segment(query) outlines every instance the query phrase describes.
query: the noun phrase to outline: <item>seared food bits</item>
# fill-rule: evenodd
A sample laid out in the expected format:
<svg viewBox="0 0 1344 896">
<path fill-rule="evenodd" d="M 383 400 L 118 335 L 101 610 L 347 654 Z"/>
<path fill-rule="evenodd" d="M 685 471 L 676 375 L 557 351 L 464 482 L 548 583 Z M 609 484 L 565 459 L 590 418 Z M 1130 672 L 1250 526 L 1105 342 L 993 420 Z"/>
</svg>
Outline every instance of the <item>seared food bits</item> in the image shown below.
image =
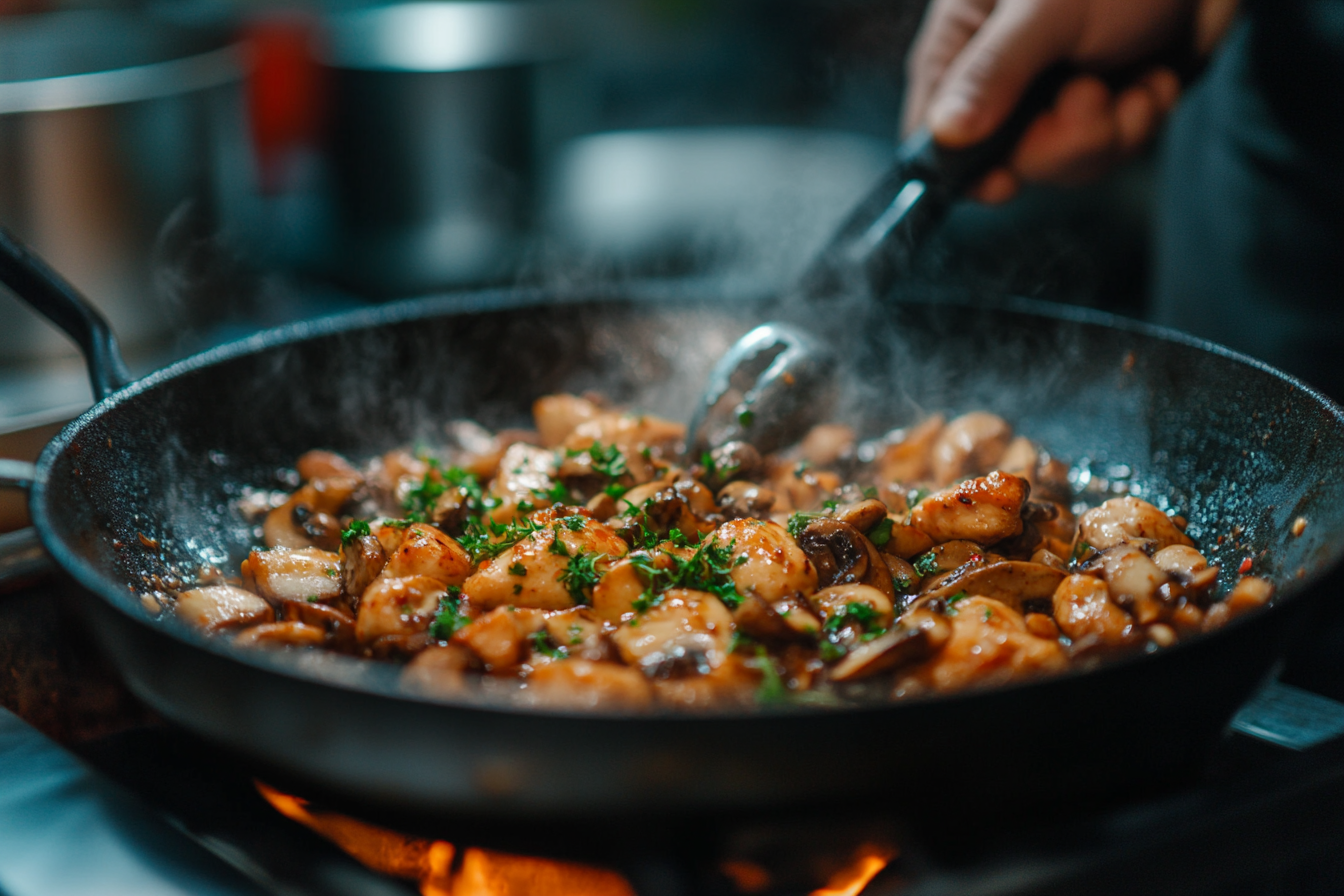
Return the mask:
<svg viewBox="0 0 1344 896">
<path fill-rule="evenodd" d="M 730 442 L 683 462 L 681 424 L 611 407 L 595 396 L 551 395 L 536 400 L 532 429 L 492 431 L 465 419 L 448 424 L 449 441 L 431 449 L 393 450 L 360 466 L 331 451 L 314 450 L 297 459 L 298 485 L 255 508 L 261 542 L 241 564 L 238 578 L 153 597 L 187 624 L 252 649 L 321 649 L 405 665 L 401 680 L 409 690 L 450 699 L 503 699 L 538 708 L 635 710 L 656 706 L 703 710 L 764 702 L 843 703 L 983 686 L 1046 674 L 1120 652 L 1166 648 L 1270 602 L 1274 586 L 1257 576 L 1221 574 L 1185 532 L 1185 520 L 1129 493 L 1092 506 L 1069 491 L 1069 468 L 993 413 L 934 416 L 872 441 L 845 425 L 819 425 L 795 447 L 766 457 L 746 442 Z"/>
</svg>

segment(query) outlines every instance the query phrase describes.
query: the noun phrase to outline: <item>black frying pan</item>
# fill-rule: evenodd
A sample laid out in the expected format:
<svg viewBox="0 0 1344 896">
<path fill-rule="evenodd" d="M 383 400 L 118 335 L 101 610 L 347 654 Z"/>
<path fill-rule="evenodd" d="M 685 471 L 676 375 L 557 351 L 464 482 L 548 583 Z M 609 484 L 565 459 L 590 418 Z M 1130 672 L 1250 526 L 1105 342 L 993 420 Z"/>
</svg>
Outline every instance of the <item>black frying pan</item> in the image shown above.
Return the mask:
<svg viewBox="0 0 1344 896">
<path fill-rule="evenodd" d="M 844 710 L 776 706 L 726 715 L 571 713 L 422 699 L 399 692 L 390 665 L 309 654 L 245 652 L 146 614 L 135 594 L 142 576 L 201 561 L 235 565 L 253 539 L 229 506 L 242 484 L 267 485 L 303 450 L 321 445 L 358 457 L 432 434 L 441 421 L 469 415 L 492 427 L 524 423 L 532 398 L 550 391 L 601 387 L 615 400 L 637 400 L 649 410 L 683 419 L 716 352 L 760 319 L 760 309 L 727 310 L 692 300 L 672 306 L 542 292 L 506 291 L 390 306 L 276 330 L 193 357 L 122 388 L 112 340 L 87 308 L 65 307 L 70 332 L 87 348 L 99 402 L 48 445 L 31 476 L 30 507 L 43 544 L 76 585 L 79 607 L 132 690 L 163 716 L 300 785 L 370 807 L 436 813 L 459 809 L 522 814 L 615 811 L 664 812 L 805 802 L 966 796 L 993 801 L 1025 790 L 1066 795 L 1145 785 L 1195 764 L 1280 653 L 1288 630 L 1344 547 L 1344 419 L 1331 401 L 1278 371 L 1213 345 L 1114 318 L 1011 300 L 996 308 L 930 304 L 849 307 L 826 318 L 851 365 L 837 415 L 873 434 L 927 410 L 996 410 L 1058 454 L 1158 501 L 1167 495 L 1190 520 L 1189 531 L 1227 575 L 1247 556 L 1281 587 L 1276 605 L 1169 650 L 1009 687 Z M 1310 521 L 1300 539 L 1288 533 L 1298 515 Z"/>
</svg>

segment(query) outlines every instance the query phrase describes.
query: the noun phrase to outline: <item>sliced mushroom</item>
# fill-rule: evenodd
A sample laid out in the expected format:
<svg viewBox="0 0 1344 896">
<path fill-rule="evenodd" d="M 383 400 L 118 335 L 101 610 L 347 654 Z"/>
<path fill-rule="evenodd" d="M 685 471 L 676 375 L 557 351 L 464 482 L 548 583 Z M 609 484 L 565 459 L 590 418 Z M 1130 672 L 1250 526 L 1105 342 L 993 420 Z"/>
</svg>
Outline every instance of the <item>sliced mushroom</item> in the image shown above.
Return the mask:
<svg viewBox="0 0 1344 896">
<path fill-rule="evenodd" d="M 361 484 L 359 479 L 351 477 L 312 480 L 294 492 L 286 502 L 268 513 L 263 526 L 263 537 L 268 547 L 300 548 L 318 546 L 333 550 L 339 546 L 340 529 L 335 517 Z"/>
<path fill-rule="evenodd" d="M 862 533 L 867 533 L 887 517 L 888 511 L 887 505 L 878 499 L 864 499 L 856 502 L 839 506 L 831 515 L 836 519 L 852 526 Z"/>
<path fill-rule="evenodd" d="M 298 622 L 321 629 L 326 634 L 328 647 L 339 652 L 354 652 L 357 645 L 354 632 L 356 617 L 341 606 L 305 601 L 286 601 L 278 608 L 283 621 Z"/>
<path fill-rule="evenodd" d="M 945 578 L 936 587 L 922 593 L 920 598 L 950 598 L 960 592 L 995 599 L 1022 613 L 1024 603 L 1035 600 L 1050 600 L 1065 575 L 1063 571 L 1041 564 L 1024 561 L 1004 560 L 983 565 L 970 566 Z"/>
<path fill-rule="evenodd" d="M 709 488 L 718 490 L 730 482 L 743 479 L 754 479 L 762 470 L 762 458 L 758 450 L 751 444 L 743 441 L 731 441 L 710 451 L 710 464 L 699 477 Z"/>
<path fill-rule="evenodd" d="M 717 498 L 720 512 L 728 519 L 762 518 L 769 513 L 776 501 L 775 493 L 769 487 L 746 481 L 735 481 L 724 486 L 719 492 Z"/>
<path fill-rule="evenodd" d="M 822 587 L 838 584 L 860 583 L 866 577 L 870 563 L 869 544 L 860 532 L 851 525 L 829 518 L 819 518 L 810 522 L 798 536 L 797 542 L 817 570 L 818 584 Z"/>
<path fill-rule="evenodd" d="M 853 647 L 831 670 L 830 678 L 835 681 L 848 681 L 861 679 L 902 664 L 924 660 L 938 651 L 951 635 L 952 626 L 945 616 L 928 611 L 919 610 L 906 614 L 892 630 L 872 640 Z"/>
<path fill-rule="evenodd" d="M 890 597 L 874 587 L 858 584 L 832 586 L 820 589 L 808 598 L 812 606 L 822 617 L 828 628 L 850 615 L 859 618 L 850 611 L 854 604 L 863 604 L 872 613 L 863 628 L 867 630 L 885 629 L 891 626 L 895 618 L 894 607 Z"/>
<path fill-rule="evenodd" d="M 175 616 L 196 628 L 211 632 L 229 628 L 274 621 L 274 612 L 266 601 L 249 591 L 229 585 L 215 585 L 187 590 L 179 594 L 175 603 Z"/>
<path fill-rule="evenodd" d="M 981 563 L 986 560 L 987 552 L 982 546 L 972 541 L 954 540 L 933 547 L 914 559 L 914 568 L 927 578 L 959 569 L 969 563 Z"/>
<path fill-rule="evenodd" d="M 1102 569 L 1111 599 L 1118 605 L 1129 612 L 1143 626 L 1160 620 L 1165 614 L 1158 592 L 1160 587 L 1169 582 L 1169 578 L 1142 549 L 1133 544 L 1122 543 L 1108 549 L 1101 555 Z"/>
<path fill-rule="evenodd" d="M 353 608 L 357 610 L 359 598 L 373 581 L 383 570 L 387 562 L 387 555 L 379 539 L 372 535 L 355 536 L 341 548 L 340 561 L 343 588 L 350 601 Z"/>
<path fill-rule="evenodd" d="M 241 647 L 260 647 L 271 648 L 294 647 L 306 648 L 322 646 L 326 642 L 327 634 L 323 628 L 295 621 L 285 621 L 259 624 L 243 630 L 233 639 L 233 645 Z"/>
<path fill-rule="evenodd" d="M 772 604 L 753 594 L 745 596 L 732 615 L 735 627 L 740 632 L 762 641 L 811 641 L 821 629 L 822 623 L 797 596 L 784 597 Z"/>
<path fill-rule="evenodd" d="M 339 597 L 342 587 L 339 555 L 312 547 L 292 550 L 277 548 L 269 551 L 253 550 L 246 561 L 248 575 L 255 583 L 257 593 L 272 602 L 287 601 L 329 601 Z"/>
</svg>

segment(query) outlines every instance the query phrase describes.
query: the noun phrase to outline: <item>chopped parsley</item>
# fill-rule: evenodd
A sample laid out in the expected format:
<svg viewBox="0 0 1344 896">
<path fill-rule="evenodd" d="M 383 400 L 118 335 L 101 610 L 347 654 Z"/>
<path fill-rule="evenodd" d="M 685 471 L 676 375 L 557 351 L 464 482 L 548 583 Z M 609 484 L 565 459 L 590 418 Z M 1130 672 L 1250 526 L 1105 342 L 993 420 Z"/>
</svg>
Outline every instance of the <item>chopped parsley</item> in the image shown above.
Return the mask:
<svg viewBox="0 0 1344 896">
<path fill-rule="evenodd" d="M 648 555 L 631 555 L 631 562 L 647 585 L 645 592 L 634 603 L 637 611 L 643 612 L 660 602 L 662 593 L 675 587 L 708 592 L 715 595 L 731 610 L 740 606 L 742 599 L 731 578 L 731 569 L 741 562 L 735 563 L 732 554 L 735 540 L 724 547 L 706 539 L 702 542 L 691 557 L 684 559 L 665 549 L 661 554 L 671 562 L 667 568 L 661 568 Z"/>
<path fill-rule="evenodd" d="M 811 466 L 809 461 L 804 460 L 798 462 L 795 466 L 793 472 L 794 477 L 801 479 L 806 472 Z"/>
<path fill-rule="evenodd" d="M 403 508 L 412 522 L 428 522 L 436 502 L 450 488 L 462 489 L 469 517 L 479 517 L 488 504 L 477 476 L 456 466 L 443 467 L 436 458 L 428 458 L 429 468 L 419 485 L 409 491 L 403 500 Z"/>
<path fill-rule="evenodd" d="M 823 630 L 827 632 L 837 632 L 851 621 L 866 630 L 870 630 L 878 615 L 876 610 L 866 603 L 858 602 L 852 602 L 844 605 L 824 623 Z"/>
<path fill-rule="evenodd" d="M 553 504 L 568 503 L 571 499 L 570 489 L 562 482 L 557 482 L 548 489 L 532 489 L 532 492 L 538 497 L 547 499 Z"/>
<path fill-rule="evenodd" d="M 488 517 L 482 517 L 469 520 L 464 533 L 456 539 L 470 555 L 473 564 L 478 564 L 485 559 L 492 559 L 544 527 L 524 517 L 505 524 L 496 523 Z"/>
<path fill-rule="evenodd" d="M 548 632 L 543 628 L 532 633 L 529 637 L 533 651 L 554 659 L 562 659 L 568 656 L 566 648 L 562 646 L 556 646 L 551 642 Z"/>
<path fill-rule="evenodd" d="M 925 577 L 937 574 L 940 569 L 938 558 L 935 552 L 931 550 L 916 558 L 912 564 L 915 570 L 919 573 L 921 577 Z"/>
<path fill-rule="evenodd" d="M 586 454 L 590 459 L 591 468 L 594 472 L 605 476 L 610 479 L 615 480 L 628 472 L 627 462 L 622 452 L 616 444 L 604 446 L 599 442 L 595 442 L 586 448 L 566 451 L 566 456 L 575 457 Z"/>
<path fill-rule="evenodd" d="M 445 595 L 440 598 L 434 619 L 430 624 L 428 631 L 431 638 L 442 641 L 449 640 L 456 631 L 466 626 L 471 621 L 460 612 L 461 589 L 457 586 L 449 586 Z"/>
<path fill-rule="evenodd" d="M 580 514 L 574 514 L 562 518 L 558 521 L 562 524 L 571 532 L 578 532 L 583 530 L 587 522 L 586 518 Z"/>
<path fill-rule="evenodd" d="M 348 528 L 344 529 L 341 534 L 342 544 L 349 544 L 355 539 L 359 537 L 367 536 L 372 534 L 370 526 L 367 521 L 360 519 L 353 519 Z"/>
<path fill-rule="evenodd" d="M 825 513 L 815 512 L 800 511 L 792 514 L 789 518 L 786 527 L 791 537 L 797 540 L 801 535 L 803 531 L 812 520 L 824 517 Z"/>
<path fill-rule="evenodd" d="M 910 490 L 907 494 L 907 504 L 912 508 L 920 503 L 931 494 L 930 489 L 919 487 Z"/>
<path fill-rule="evenodd" d="M 866 535 L 872 543 L 879 547 L 886 545 L 890 540 L 894 523 L 892 519 L 888 517 L 884 517 L 881 521 L 872 528 Z"/>
<path fill-rule="evenodd" d="M 509 566 L 508 571 L 510 575 L 519 576 L 525 576 L 527 573 L 527 569 L 520 561 Z"/>
<path fill-rule="evenodd" d="M 568 632 L 570 637 L 569 642 L 570 645 L 580 645 L 582 642 L 582 637 L 583 629 L 582 625 L 578 623 L 573 623 L 568 628 Z"/>
<path fill-rule="evenodd" d="M 1087 542 L 1080 540 L 1074 547 L 1070 557 L 1070 566 L 1077 567 L 1083 564 L 1096 550 Z"/>
<path fill-rule="evenodd" d="M 755 418 L 754 412 L 750 410 L 744 410 L 738 413 L 738 421 L 741 426 L 745 428 L 748 428 L 752 426 Z"/>
<path fill-rule="evenodd" d="M 763 704 L 774 704 L 788 701 L 790 695 L 789 690 L 776 668 L 772 659 L 763 645 L 756 645 L 755 652 L 756 657 L 754 665 L 761 672 L 762 678 L 756 694 L 756 701 Z"/>
<path fill-rule="evenodd" d="M 576 604 L 590 604 L 591 589 L 601 580 L 603 574 L 598 568 L 598 564 L 608 559 L 606 554 L 586 551 L 580 551 L 569 559 L 565 569 L 559 574 L 558 579 L 565 587 Z"/>
</svg>

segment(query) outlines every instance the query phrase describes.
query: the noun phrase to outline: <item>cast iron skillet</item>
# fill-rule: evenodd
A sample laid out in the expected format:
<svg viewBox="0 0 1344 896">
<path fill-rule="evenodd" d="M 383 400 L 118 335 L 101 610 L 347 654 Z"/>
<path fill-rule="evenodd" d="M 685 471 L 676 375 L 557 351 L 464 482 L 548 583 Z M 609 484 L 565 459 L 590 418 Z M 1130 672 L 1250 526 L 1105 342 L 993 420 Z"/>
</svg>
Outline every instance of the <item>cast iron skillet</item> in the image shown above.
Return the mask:
<svg viewBox="0 0 1344 896">
<path fill-rule="evenodd" d="M 398 691 L 390 665 L 305 653 L 242 652 L 145 613 L 136 595 L 142 576 L 206 561 L 234 568 L 254 537 L 229 506 L 243 484 L 266 486 L 304 450 L 321 445 L 357 458 L 434 434 L 443 421 L 467 415 L 491 427 L 525 423 L 531 399 L 550 391 L 592 389 L 682 419 L 718 351 L 761 318 L 763 309 L 727 309 L 693 301 L 670 305 L 546 292 L 502 291 L 396 305 L 278 329 L 196 356 L 125 386 L 112 339 L 93 311 L 69 302 L 58 315 L 86 349 L 99 402 L 47 446 L 30 478 L 31 514 L 45 547 L 77 585 L 78 605 L 130 688 L 156 711 L 290 783 L 364 807 L 431 814 L 463 810 L 521 815 L 609 812 L 663 813 L 825 801 L 962 797 L 991 802 L 1025 790 L 1068 795 L 1137 786 L 1181 772 L 1199 759 L 1281 651 L 1286 634 L 1344 548 L 1344 420 L 1337 405 L 1289 376 L 1220 347 L 1116 318 L 1018 301 L 987 307 L 941 304 L 834 307 L 815 325 L 843 345 L 847 394 L 834 414 L 871 435 L 934 410 L 994 409 L 1060 456 L 1188 516 L 1190 533 L 1230 578 L 1245 556 L 1281 587 L 1275 605 L 1172 649 L 1013 686 L 851 709 L 775 706 L 728 714 L 577 714 L 425 699 Z M 1298 515 L 1310 521 L 1300 538 L 1288 532 Z"/>
</svg>

